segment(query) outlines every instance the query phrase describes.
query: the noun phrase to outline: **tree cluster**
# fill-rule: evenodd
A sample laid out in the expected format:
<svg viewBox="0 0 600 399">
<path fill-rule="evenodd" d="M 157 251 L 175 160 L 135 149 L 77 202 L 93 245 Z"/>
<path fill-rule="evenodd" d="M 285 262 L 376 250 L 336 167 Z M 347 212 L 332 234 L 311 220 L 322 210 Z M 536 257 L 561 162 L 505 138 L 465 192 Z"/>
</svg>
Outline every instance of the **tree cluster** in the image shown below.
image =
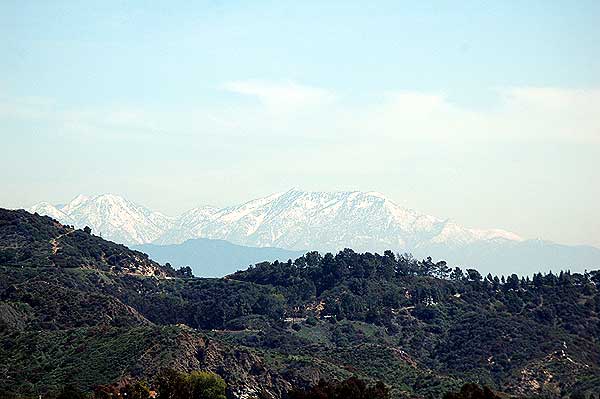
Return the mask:
<svg viewBox="0 0 600 399">
<path fill-rule="evenodd" d="M 352 377 L 340 382 L 320 380 L 318 384 L 306 390 L 293 390 L 288 393 L 289 399 L 389 399 L 390 395 L 389 390 L 382 382 L 378 382 L 372 385 L 368 385 L 367 382 L 356 377 Z"/>
</svg>

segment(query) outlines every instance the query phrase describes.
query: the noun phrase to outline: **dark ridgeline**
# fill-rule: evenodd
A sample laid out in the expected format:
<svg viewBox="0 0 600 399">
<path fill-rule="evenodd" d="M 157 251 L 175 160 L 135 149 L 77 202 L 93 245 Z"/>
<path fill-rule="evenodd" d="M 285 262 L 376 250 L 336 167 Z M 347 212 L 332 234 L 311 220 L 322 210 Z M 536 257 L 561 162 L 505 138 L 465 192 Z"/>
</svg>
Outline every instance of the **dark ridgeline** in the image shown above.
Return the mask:
<svg viewBox="0 0 600 399">
<path fill-rule="evenodd" d="M 5 396 L 56 395 L 68 387 L 89 393 L 100 386 L 146 380 L 152 386 L 166 369 L 184 371 L 203 370 L 219 374 L 227 384 L 227 397 L 239 397 L 244 393 L 258 397 L 313 397 L 321 391 L 330 392 L 323 397 L 340 397 L 340 392 L 352 392 L 362 398 L 441 397 L 455 398 L 499 395 L 482 386 L 517 396 L 555 398 L 567 395 L 584 397 L 600 393 L 600 297 L 598 272 L 541 274 L 530 277 L 481 275 L 474 269 L 462 270 L 431 259 L 418 260 L 406 255 L 358 253 L 348 249 L 335 255 L 312 252 L 289 262 L 265 262 L 222 279 L 197 279 L 189 277 L 189 271 L 160 266 L 143 254 L 94 236 L 92 231 L 73 230 L 50 219 L 20 211 L 0 210 L 0 360 L 0 392 Z"/>
</svg>

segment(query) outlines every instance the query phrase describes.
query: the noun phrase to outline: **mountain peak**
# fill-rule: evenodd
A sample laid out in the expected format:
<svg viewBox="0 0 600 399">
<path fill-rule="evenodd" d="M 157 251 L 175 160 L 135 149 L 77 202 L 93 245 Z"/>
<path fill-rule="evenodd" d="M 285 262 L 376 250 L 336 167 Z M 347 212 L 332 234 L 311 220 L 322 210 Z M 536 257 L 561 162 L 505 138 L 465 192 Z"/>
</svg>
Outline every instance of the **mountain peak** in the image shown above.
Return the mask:
<svg viewBox="0 0 600 399">
<path fill-rule="evenodd" d="M 516 234 L 497 229 L 468 229 L 447 220 L 428 215 L 400 206 L 378 191 L 348 191 L 326 192 L 303 191 L 294 187 L 286 191 L 272 194 L 240 204 L 220 209 L 209 206 L 202 206 L 189 210 L 177 218 L 171 218 L 132 202 L 117 194 L 103 194 L 93 197 L 79 195 L 61 209 L 46 203 L 37 204 L 29 210 L 49 215 L 63 222 L 82 227 L 87 225 L 109 239 L 128 244 L 139 244 L 153 242 L 161 244 L 181 243 L 190 238 L 207 238 L 228 240 L 235 244 L 262 247 L 278 247 L 295 250 L 314 249 L 325 251 L 333 251 L 347 247 L 362 251 L 381 251 L 387 249 L 402 251 L 414 249 L 429 243 L 435 244 L 462 245 L 480 240 L 500 239 L 511 240 L 522 240 Z"/>
<path fill-rule="evenodd" d="M 61 208 L 62 211 L 67 214 L 71 213 L 72 211 L 84 203 L 90 200 L 89 196 L 83 194 L 79 194 L 74 198 L 66 205 Z"/>
<path fill-rule="evenodd" d="M 89 200 L 91 197 L 87 195 L 83 194 L 79 194 L 68 203 L 71 204 L 79 204 Z"/>
<path fill-rule="evenodd" d="M 44 201 L 34 205 L 27 209 L 27 211 L 34 214 L 37 213 L 40 215 L 48 216 L 56 220 L 58 220 L 65 224 L 72 224 L 72 220 L 60 209 L 55 206 L 54 205 Z"/>
<path fill-rule="evenodd" d="M 388 200 L 388 198 L 383 194 L 379 192 L 375 191 L 371 191 L 363 193 L 368 196 L 380 198 L 384 200 Z"/>
<path fill-rule="evenodd" d="M 110 193 L 107 193 L 95 196 L 92 200 L 98 202 L 103 202 L 122 203 L 131 203 L 130 201 L 119 195 Z"/>
<path fill-rule="evenodd" d="M 65 224 L 71 224 L 81 228 L 85 226 L 90 226 L 92 230 L 115 242 L 126 244 L 140 244 L 153 241 L 159 238 L 164 232 L 172 227 L 173 223 L 172 219 L 157 212 L 152 211 L 140 205 L 134 203 L 117 194 L 106 193 L 92 197 L 82 194 L 78 195 L 66 205 L 59 209 L 47 203 L 39 203 L 30 208 L 29 212 L 36 212 L 50 216 Z"/>
</svg>

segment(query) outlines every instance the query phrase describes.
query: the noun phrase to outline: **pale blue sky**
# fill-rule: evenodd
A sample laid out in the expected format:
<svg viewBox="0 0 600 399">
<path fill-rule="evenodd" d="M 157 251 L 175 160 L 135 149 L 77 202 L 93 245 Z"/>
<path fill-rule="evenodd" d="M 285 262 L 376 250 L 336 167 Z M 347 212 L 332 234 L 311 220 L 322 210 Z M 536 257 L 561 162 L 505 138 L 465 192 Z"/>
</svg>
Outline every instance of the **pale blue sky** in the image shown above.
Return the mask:
<svg viewBox="0 0 600 399">
<path fill-rule="evenodd" d="M 541 237 L 565 243 L 585 243 L 600 246 L 600 65 L 600 1 L 542 1 L 386 2 L 319 1 L 175 2 L 114 2 L 4 1 L 0 5 L 0 136 L 2 145 L 0 206 L 27 206 L 42 200 L 62 203 L 79 193 L 115 192 L 171 215 L 200 204 L 227 205 L 294 186 L 309 190 L 378 190 L 404 205 L 470 226 L 507 228 L 529 238 Z"/>
</svg>

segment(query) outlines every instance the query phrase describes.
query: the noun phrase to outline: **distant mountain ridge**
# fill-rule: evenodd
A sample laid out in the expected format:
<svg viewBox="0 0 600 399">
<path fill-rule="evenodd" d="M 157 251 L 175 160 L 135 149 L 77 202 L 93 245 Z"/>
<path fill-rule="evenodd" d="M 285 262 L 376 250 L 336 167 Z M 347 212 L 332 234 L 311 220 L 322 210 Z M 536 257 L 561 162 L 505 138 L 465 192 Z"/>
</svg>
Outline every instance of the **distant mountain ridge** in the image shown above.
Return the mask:
<svg viewBox="0 0 600 399">
<path fill-rule="evenodd" d="M 265 247 L 261 248 L 236 245 L 224 240 L 217 240 L 201 238 L 197 239 L 191 239 L 179 244 L 164 245 L 148 244 L 138 245 L 131 248 L 147 254 L 154 260 L 162 264 L 169 262 L 175 268 L 190 266 L 195 276 L 208 277 L 222 277 L 261 262 L 267 261 L 271 262 L 276 260 L 283 261 L 290 259 L 295 259 L 303 255 L 304 251 L 294 251 L 277 248 Z"/>
<path fill-rule="evenodd" d="M 53 217 L 63 223 L 81 227 L 88 225 L 96 233 L 110 240 L 128 245 L 154 244 L 161 245 L 180 244 L 190 239 L 203 238 L 225 240 L 238 245 L 253 247 L 274 247 L 295 251 L 312 250 L 335 252 L 344 248 L 351 248 L 357 251 L 383 252 L 388 249 L 398 252 L 410 252 L 419 257 L 434 256 L 446 259 L 453 264 L 476 267 L 485 272 L 510 273 L 528 273 L 568 266 L 576 272 L 600 266 L 600 249 L 588 246 L 565 246 L 546 241 L 526 240 L 514 233 L 499 229 L 481 229 L 467 228 L 447 219 L 439 218 L 402 207 L 378 192 L 307 192 L 293 189 L 260 198 L 238 205 L 222 208 L 204 206 L 192 209 L 177 217 L 166 216 L 113 194 L 107 194 L 91 197 L 80 195 L 64 206 L 54 206 L 46 202 L 35 205 L 27 210 Z M 507 255 L 489 257 L 490 253 Z"/>
<path fill-rule="evenodd" d="M 105 194 L 94 197 L 79 195 L 64 206 L 55 206 L 45 202 L 34 205 L 27 211 L 50 216 L 64 223 L 82 227 L 87 225 L 107 238 L 125 244 L 179 244 L 191 238 L 223 239 L 236 244 L 260 247 L 278 247 L 297 250 L 309 248 L 324 251 L 333 251 L 347 247 L 363 250 L 380 251 L 391 248 L 397 249 L 412 248 L 426 242 L 456 245 L 491 239 L 522 240 L 517 234 L 498 229 L 468 229 L 450 221 L 423 214 L 401 207 L 381 194 L 374 192 L 307 192 L 296 190 L 290 190 L 250 201 L 240 205 L 222 208 L 207 206 L 192 209 L 177 217 L 170 217 L 134 203 L 114 194 Z"/>
<path fill-rule="evenodd" d="M 120 196 L 112 194 L 105 194 L 94 197 L 90 197 L 83 195 L 79 195 L 62 207 L 58 207 L 45 202 L 37 204 L 26 210 L 32 213 L 37 213 L 52 217 L 64 224 L 73 225 L 78 228 L 91 227 L 96 234 L 100 234 L 106 239 L 126 245 L 148 243 L 157 239 L 175 224 L 175 219 L 169 217 L 127 200 Z"/>
</svg>

